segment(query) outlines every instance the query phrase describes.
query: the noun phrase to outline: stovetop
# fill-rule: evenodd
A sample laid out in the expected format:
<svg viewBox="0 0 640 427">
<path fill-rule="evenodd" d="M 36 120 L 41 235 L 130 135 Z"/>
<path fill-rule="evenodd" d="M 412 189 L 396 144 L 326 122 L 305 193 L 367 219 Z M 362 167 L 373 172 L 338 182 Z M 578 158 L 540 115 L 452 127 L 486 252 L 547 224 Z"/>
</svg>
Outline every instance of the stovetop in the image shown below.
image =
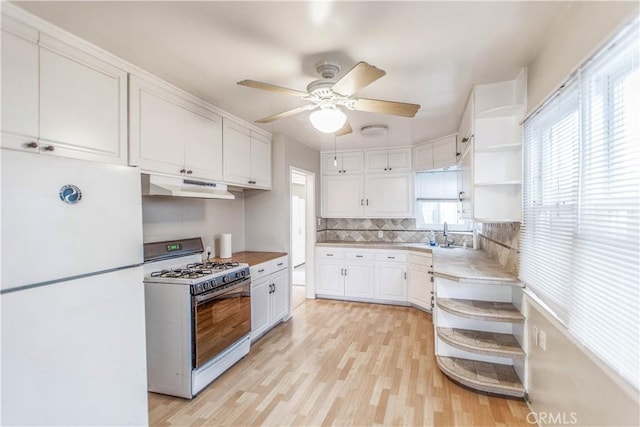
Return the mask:
<svg viewBox="0 0 640 427">
<path fill-rule="evenodd" d="M 150 274 L 150 277 L 158 278 L 179 279 L 197 279 L 209 276 L 215 277 L 217 273 L 226 271 L 241 266 L 239 263 L 235 262 L 219 263 L 221 262 L 202 262 L 189 264 L 183 267 L 155 271 Z"/>
</svg>

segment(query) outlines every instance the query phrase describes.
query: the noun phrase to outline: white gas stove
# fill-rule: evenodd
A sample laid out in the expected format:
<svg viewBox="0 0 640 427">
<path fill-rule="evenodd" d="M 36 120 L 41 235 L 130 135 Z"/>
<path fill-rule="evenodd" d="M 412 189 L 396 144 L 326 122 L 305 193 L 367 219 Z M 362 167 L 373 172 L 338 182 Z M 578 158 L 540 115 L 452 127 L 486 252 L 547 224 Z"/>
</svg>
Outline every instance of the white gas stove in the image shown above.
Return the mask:
<svg viewBox="0 0 640 427">
<path fill-rule="evenodd" d="M 187 398 L 191 398 L 248 353 L 250 344 L 251 320 L 251 282 L 249 264 L 202 261 L 203 244 L 200 238 L 188 239 L 145 244 L 145 278 L 148 384 L 149 391 Z"/>
</svg>

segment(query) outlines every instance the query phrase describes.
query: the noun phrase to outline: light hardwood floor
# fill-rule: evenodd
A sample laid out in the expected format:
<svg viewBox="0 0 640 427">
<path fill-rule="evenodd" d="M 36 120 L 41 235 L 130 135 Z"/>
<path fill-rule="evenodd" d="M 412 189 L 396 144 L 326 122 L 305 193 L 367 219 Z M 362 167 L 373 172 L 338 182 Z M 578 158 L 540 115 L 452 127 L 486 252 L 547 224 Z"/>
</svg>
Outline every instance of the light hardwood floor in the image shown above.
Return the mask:
<svg viewBox="0 0 640 427">
<path fill-rule="evenodd" d="M 250 354 L 204 390 L 192 401 L 149 393 L 150 426 L 172 425 L 189 426 L 209 425 L 252 426 L 256 425 L 301 426 L 329 425 L 484 426 L 527 425 L 526 417 L 529 410 L 524 402 L 481 395 L 462 388 L 446 378 L 436 366 L 433 345 L 433 327 L 430 315 L 412 308 L 325 300 L 308 300 L 295 310 L 291 320 L 275 328 L 253 345 Z"/>
</svg>

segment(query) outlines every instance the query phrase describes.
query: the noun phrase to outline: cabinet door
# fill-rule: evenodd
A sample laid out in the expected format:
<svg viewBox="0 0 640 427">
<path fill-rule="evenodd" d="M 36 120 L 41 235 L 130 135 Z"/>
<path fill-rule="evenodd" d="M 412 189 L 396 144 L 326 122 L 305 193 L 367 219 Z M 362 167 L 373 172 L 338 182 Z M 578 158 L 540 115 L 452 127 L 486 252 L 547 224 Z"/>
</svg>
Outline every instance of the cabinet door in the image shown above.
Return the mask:
<svg viewBox="0 0 640 427">
<path fill-rule="evenodd" d="M 458 174 L 458 179 L 459 217 L 466 219 L 473 219 L 473 180 L 472 169 L 474 152 L 473 154 L 473 147 L 472 145 L 462 157 Z"/>
<path fill-rule="evenodd" d="M 208 111 L 202 111 L 196 112 L 189 110 L 184 110 L 184 162 L 186 174 L 195 178 L 199 178 L 219 181 L 222 180 L 222 118 L 216 114 Z"/>
<path fill-rule="evenodd" d="M 411 171 L 412 166 L 411 157 L 412 148 L 403 148 L 397 149 L 388 150 L 388 171 L 393 172 L 402 172 Z"/>
<path fill-rule="evenodd" d="M 251 307 L 252 339 L 262 334 L 270 325 L 270 318 L 269 314 L 270 304 L 270 286 L 271 282 L 268 277 L 267 277 L 252 281 L 251 290 Z"/>
<path fill-rule="evenodd" d="M 358 151 L 356 152 L 346 152 L 342 153 L 342 169 L 344 174 L 360 174 L 363 172 L 364 168 L 363 152 Z"/>
<path fill-rule="evenodd" d="M 1 44 L 1 92 L 2 136 L 0 144 L 4 148 L 8 148 L 37 151 L 37 147 L 30 148 L 26 145 L 36 143 L 38 136 L 38 50 L 37 44 L 38 32 L 15 21 L 3 15 L 2 20 L 3 26 Z M 16 33 L 5 31 L 6 26 L 16 31 Z"/>
<path fill-rule="evenodd" d="M 414 167 L 414 171 L 419 172 L 426 171 L 434 169 L 433 162 L 433 147 L 432 143 L 426 143 L 414 147 L 413 151 Z"/>
<path fill-rule="evenodd" d="M 46 36 L 41 35 L 39 55 L 40 65 L 40 127 L 41 151 L 56 155 L 115 163 L 127 164 L 127 72 Z"/>
<path fill-rule="evenodd" d="M 251 179 L 256 182 L 252 184 L 258 187 L 269 188 L 271 187 L 271 141 L 267 138 L 261 136 L 253 135 L 251 137 Z"/>
<path fill-rule="evenodd" d="M 409 264 L 408 281 L 408 301 L 431 312 L 431 293 L 432 289 L 431 276 L 428 272 L 428 268 L 425 266 L 417 264 Z"/>
<path fill-rule="evenodd" d="M 376 265 L 375 290 L 375 296 L 377 299 L 394 301 L 406 301 L 407 273 L 406 265 L 398 263 L 381 263 Z"/>
<path fill-rule="evenodd" d="M 317 260 L 317 270 L 316 293 L 322 295 L 329 295 L 344 296 L 344 275 L 343 277 L 344 266 L 342 261 Z"/>
<path fill-rule="evenodd" d="M 388 171 L 389 167 L 389 163 L 388 150 L 369 150 L 365 152 L 365 164 L 366 172 L 384 172 Z"/>
<path fill-rule="evenodd" d="M 184 168 L 184 145 L 183 141 L 184 110 L 179 104 L 179 99 L 175 96 L 150 83 L 134 76 L 130 76 L 130 146 L 129 163 L 136 166 L 140 166 L 143 170 L 170 174 L 179 176 Z"/>
<path fill-rule="evenodd" d="M 322 179 L 322 216 L 327 218 L 331 217 L 336 218 L 361 217 L 364 215 L 364 179 L 362 175 L 343 175 L 341 176 L 324 176 Z"/>
<path fill-rule="evenodd" d="M 433 157 L 434 169 L 452 166 L 456 164 L 457 157 L 456 154 L 456 144 L 457 140 L 456 135 L 450 135 L 433 143 Z"/>
<path fill-rule="evenodd" d="M 372 262 L 349 262 L 345 264 L 345 273 L 344 280 L 345 296 L 367 298 L 373 298 L 373 287 L 374 275 L 373 277 L 374 268 Z"/>
<path fill-rule="evenodd" d="M 270 276 L 272 285 L 271 302 L 271 314 L 270 323 L 272 324 L 278 322 L 286 316 L 288 311 L 288 304 L 287 306 L 289 291 L 289 269 L 284 269 L 275 273 Z"/>
<path fill-rule="evenodd" d="M 239 184 L 244 186 L 250 185 L 251 177 L 251 139 L 250 130 L 232 122 L 223 122 L 223 180 L 227 182 Z"/>
<path fill-rule="evenodd" d="M 413 173 L 401 173 L 397 174 L 391 173 L 385 174 L 367 175 L 365 185 L 366 194 L 365 201 L 365 216 L 372 218 L 398 217 L 402 218 L 413 217 L 415 199 L 413 190 L 414 186 L 413 177 Z"/>
<path fill-rule="evenodd" d="M 342 167 L 342 153 L 335 153 L 322 153 L 322 175 L 337 175 L 341 173 Z"/>
</svg>

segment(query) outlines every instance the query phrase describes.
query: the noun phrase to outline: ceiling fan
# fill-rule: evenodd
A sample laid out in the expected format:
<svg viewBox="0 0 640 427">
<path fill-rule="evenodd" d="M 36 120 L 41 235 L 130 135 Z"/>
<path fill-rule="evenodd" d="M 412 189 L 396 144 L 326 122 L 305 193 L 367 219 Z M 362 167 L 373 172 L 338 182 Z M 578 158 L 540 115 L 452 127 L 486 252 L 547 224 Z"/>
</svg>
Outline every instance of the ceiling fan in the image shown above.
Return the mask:
<svg viewBox="0 0 640 427">
<path fill-rule="evenodd" d="M 321 62 L 316 65 L 316 69 L 323 78 L 312 82 L 307 86 L 307 92 L 300 91 L 252 80 L 244 80 L 236 83 L 240 85 L 298 97 L 311 103 L 266 117 L 255 121 L 259 123 L 267 123 L 308 111 L 316 110 L 310 114 L 310 121 L 315 128 L 326 133 L 334 133 L 339 136 L 351 133 L 352 129 L 342 109 L 353 110 L 409 117 L 414 117 L 421 105 L 382 100 L 351 97 L 358 91 L 384 76 L 386 72 L 365 62 L 359 62 L 337 82 L 333 80 L 340 70 L 339 64 L 331 62 Z"/>
</svg>

